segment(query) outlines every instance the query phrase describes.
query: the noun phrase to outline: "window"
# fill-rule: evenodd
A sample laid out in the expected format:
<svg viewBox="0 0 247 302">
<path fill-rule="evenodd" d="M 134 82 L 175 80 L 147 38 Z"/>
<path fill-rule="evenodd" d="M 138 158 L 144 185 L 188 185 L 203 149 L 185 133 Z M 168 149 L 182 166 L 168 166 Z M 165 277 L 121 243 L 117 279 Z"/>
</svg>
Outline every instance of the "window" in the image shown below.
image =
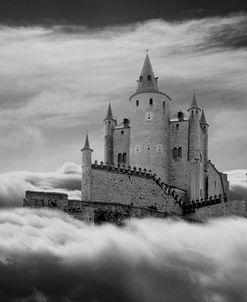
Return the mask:
<svg viewBox="0 0 247 302">
<path fill-rule="evenodd" d="M 151 115 L 149 113 L 147 116 L 148 121 L 149 120 L 151 119 Z"/>
<path fill-rule="evenodd" d="M 108 122 L 109 126 L 111 123 L 109 120 Z"/>
<path fill-rule="evenodd" d="M 148 75 L 147 78 L 148 81 L 151 81 L 151 75 Z"/>
<path fill-rule="evenodd" d="M 179 128 L 179 124 L 176 124 L 176 130 L 180 129 Z"/>
<path fill-rule="evenodd" d="M 177 158 L 178 152 L 176 147 L 174 148 L 173 149 L 173 157 L 176 158 Z"/>
<path fill-rule="evenodd" d="M 122 136 L 124 134 L 124 130 L 122 130 L 121 132 Z"/>
<path fill-rule="evenodd" d="M 201 199 L 203 194 L 202 193 L 202 189 L 200 189 L 200 195 Z"/>
<path fill-rule="evenodd" d="M 136 106 L 139 106 L 139 100 L 136 100 Z"/>
<path fill-rule="evenodd" d="M 147 150 L 150 151 L 150 146 L 148 146 Z"/>
<path fill-rule="evenodd" d="M 140 76 L 139 79 L 140 82 L 144 81 L 143 80 L 143 76 Z"/>
<path fill-rule="evenodd" d="M 118 155 L 118 163 L 122 163 L 122 154 L 120 152 Z"/>
<path fill-rule="evenodd" d="M 150 113 L 146 113 L 146 121 L 152 121 L 152 116 L 153 118 L 152 112 L 148 112 Z"/>
<path fill-rule="evenodd" d="M 200 162 L 202 162 L 202 153 L 200 151 Z"/>
<path fill-rule="evenodd" d="M 152 105 L 153 105 L 153 99 L 151 97 L 149 100 L 149 104 Z"/>
<path fill-rule="evenodd" d="M 123 155 L 123 163 L 125 164 L 127 161 L 127 154 L 125 152 Z"/>
<path fill-rule="evenodd" d="M 179 146 L 177 156 L 181 158 L 182 156 L 182 148 L 180 147 Z"/>
</svg>

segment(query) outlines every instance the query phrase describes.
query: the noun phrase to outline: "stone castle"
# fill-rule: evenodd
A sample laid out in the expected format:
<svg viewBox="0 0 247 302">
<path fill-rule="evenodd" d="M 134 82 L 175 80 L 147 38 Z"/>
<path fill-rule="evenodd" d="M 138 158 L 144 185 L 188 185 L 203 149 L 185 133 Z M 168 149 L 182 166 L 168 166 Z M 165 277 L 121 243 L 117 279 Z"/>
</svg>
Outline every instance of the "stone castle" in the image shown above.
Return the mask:
<svg viewBox="0 0 247 302">
<path fill-rule="evenodd" d="M 66 194 L 27 191 L 24 206 L 41 207 L 45 206 L 59 208 L 73 215 L 79 219 L 98 222 L 105 221 L 120 223 L 125 219 L 131 217 L 144 217 L 148 216 L 161 217 L 173 216 L 186 217 L 190 219 L 203 220 L 212 216 L 222 216 L 234 214 L 246 217 L 246 202 L 229 202 L 229 184 L 226 174 L 219 172 L 208 158 L 208 131 L 209 125 L 206 120 L 205 113 L 198 104 L 195 93 L 192 98 L 192 102 L 186 113 L 179 111 L 175 118 L 171 118 L 170 104 L 172 100 L 166 93 L 159 90 L 158 79 L 154 74 L 150 60 L 147 53 L 138 82 L 136 92 L 130 96 L 130 118 L 124 118 L 122 122 L 118 124 L 113 115 L 110 103 L 104 121 L 105 132 L 104 141 L 104 162 L 92 162 L 92 151 L 87 134 L 82 154 L 81 200 L 70 200 Z"/>
</svg>

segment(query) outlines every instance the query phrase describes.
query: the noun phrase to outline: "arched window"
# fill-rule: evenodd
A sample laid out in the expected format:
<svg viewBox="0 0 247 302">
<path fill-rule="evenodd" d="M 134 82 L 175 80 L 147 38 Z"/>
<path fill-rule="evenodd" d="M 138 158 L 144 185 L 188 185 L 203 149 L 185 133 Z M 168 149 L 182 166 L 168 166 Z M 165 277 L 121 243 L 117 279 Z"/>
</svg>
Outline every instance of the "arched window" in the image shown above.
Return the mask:
<svg viewBox="0 0 247 302">
<path fill-rule="evenodd" d="M 139 100 L 136 100 L 136 106 L 139 106 Z"/>
<path fill-rule="evenodd" d="M 153 105 L 153 99 L 151 97 L 149 100 L 149 104 L 152 105 Z"/>
<path fill-rule="evenodd" d="M 173 149 L 173 157 L 176 158 L 177 158 L 178 152 L 176 147 L 174 148 Z"/>
<path fill-rule="evenodd" d="M 122 154 L 120 152 L 118 155 L 118 163 L 122 163 Z"/>
<path fill-rule="evenodd" d="M 151 81 L 151 75 L 148 75 L 147 78 L 148 81 Z"/>
<path fill-rule="evenodd" d="M 182 157 L 182 148 L 180 146 L 178 149 L 178 157 Z"/>
<path fill-rule="evenodd" d="M 125 164 L 127 161 L 127 154 L 125 153 L 123 153 L 123 163 Z"/>
</svg>

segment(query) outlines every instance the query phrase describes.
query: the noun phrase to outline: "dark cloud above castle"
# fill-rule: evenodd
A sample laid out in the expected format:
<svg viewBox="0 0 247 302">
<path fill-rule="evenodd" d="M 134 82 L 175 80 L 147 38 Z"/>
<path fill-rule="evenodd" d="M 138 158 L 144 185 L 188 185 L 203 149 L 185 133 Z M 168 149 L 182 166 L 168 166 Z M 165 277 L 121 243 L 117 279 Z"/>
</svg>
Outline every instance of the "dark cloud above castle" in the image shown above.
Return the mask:
<svg viewBox="0 0 247 302">
<path fill-rule="evenodd" d="M 217 15 L 224 15 L 229 13 L 247 10 L 246 1 L 242 0 L 231 0 L 227 1 L 219 0 L 210 0 L 206 1 L 190 0 L 185 1 L 177 0 L 172 1 L 154 0 L 127 0 L 123 1 L 115 0 L 84 0 L 86 1 L 76 0 L 71 1 L 65 0 L 1 0 L 0 23 L 17 24 L 21 25 L 34 24 L 51 24 L 58 23 L 79 24 L 91 27 L 98 27 L 110 25 L 133 23 L 155 18 L 163 18 L 171 20 L 176 20 Z"/>
</svg>

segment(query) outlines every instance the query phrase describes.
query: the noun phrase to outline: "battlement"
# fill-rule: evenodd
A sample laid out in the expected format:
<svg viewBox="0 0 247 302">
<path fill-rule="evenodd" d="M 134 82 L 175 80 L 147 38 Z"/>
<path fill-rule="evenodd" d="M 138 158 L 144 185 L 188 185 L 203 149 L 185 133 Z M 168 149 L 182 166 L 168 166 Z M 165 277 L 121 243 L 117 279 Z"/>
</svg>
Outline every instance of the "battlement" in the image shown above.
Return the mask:
<svg viewBox="0 0 247 302">
<path fill-rule="evenodd" d="M 224 201 L 225 202 L 229 201 L 228 200 L 226 195 L 224 196 L 220 195 L 210 196 L 209 199 L 205 200 L 202 199 L 198 200 L 197 198 L 196 202 L 194 199 L 190 204 L 187 203 L 186 205 L 186 203 L 182 205 L 183 208 L 185 213 L 194 213 L 196 208 L 197 209 L 204 207 L 208 207 L 207 206 L 219 204 Z"/>
<path fill-rule="evenodd" d="M 68 204 L 68 195 L 63 193 L 49 192 L 48 192 L 27 191 L 26 192 L 26 193 L 24 201 L 24 206 L 37 208 L 44 207 L 57 208 L 62 209 L 62 210 L 66 208 Z"/>
</svg>

